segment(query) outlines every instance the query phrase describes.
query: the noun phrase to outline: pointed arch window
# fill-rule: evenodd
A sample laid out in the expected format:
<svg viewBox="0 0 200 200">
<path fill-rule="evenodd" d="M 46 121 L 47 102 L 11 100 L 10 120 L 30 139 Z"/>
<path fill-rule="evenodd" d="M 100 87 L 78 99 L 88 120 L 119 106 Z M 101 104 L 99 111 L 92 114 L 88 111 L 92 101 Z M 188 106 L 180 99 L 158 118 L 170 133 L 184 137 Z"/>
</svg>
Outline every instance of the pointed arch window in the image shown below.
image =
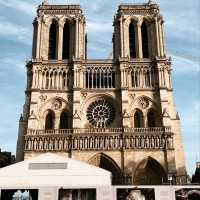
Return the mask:
<svg viewBox="0 0 200 200">
<path fill-rule="evenodd" d="M 70 26 L 68 22 L 66 22 L 64 26 L 63 33 L 63 49 L 62 53 L 63 51 L 62 55 L 63 59 L 69 59 L 70 49 Z"/>
<path fill-rule="evenodd" d="M 48 111 L 47 116 L 46 114 L 45 124 L 45 128 L 46 130 L 53 129 L 54 129 L 54 124 L 55 116 L 53 112 L 52 111 Z"/>
<path fill-rule="evenodd" d="M 134 21 L 131 21 L 130 25 L 129 26 L 129 44 L 130 54 L 130 58 L 136 58 L 136 51 L 135 36 L 135 30 Z"/>
<path fill-rule="evenodd" d="M 143 117 L 143 113 L 139 110 L 137 110 L 134 115 L 134 127 L 137 128 L 142 128 L 144 126 Z"/>
<path fill-rule="evenodd" d="M 68 123 L 68 116 L 66 111 L 63 111 L 60 116 L 60 124 L 59 128 L 62 129 L 68 129 L 69 128 Z"/>
<path fill-rule="evenodd" d="M 49 34 L 49 47 L 48 58 L 52 60 L 56 59 L 57 45 L 57 23 L 54 21 L 53 21 L 50 27 Z"/>
<path fill-rule="evenodd" d="M 147 119 L 148 127 L 156 127 L 156 115 L 154 111 L 152 110 L 150 110 L 147 115 Z"/>
<path fill-rule="evenodd" d="M 34 21 L 33 26 L 34 26 L 33 39 L 33 58 L 35 59 L 36 58 L 36 54 L 37 48 L 40 48 L 37 46 L 38 36 L 38 22 L 36 21 Z"/>
<path fill-rule="evenodd" d="M 149 50 L 148 41 L 149 43 L 148 39 L 149 41 L 148 35 L 148 31 L 146 22 L 144 21 L 142 24 L 141 28 L 142 38 L 142 44 L 143 58 L 149 58 Z"/>
</svg>

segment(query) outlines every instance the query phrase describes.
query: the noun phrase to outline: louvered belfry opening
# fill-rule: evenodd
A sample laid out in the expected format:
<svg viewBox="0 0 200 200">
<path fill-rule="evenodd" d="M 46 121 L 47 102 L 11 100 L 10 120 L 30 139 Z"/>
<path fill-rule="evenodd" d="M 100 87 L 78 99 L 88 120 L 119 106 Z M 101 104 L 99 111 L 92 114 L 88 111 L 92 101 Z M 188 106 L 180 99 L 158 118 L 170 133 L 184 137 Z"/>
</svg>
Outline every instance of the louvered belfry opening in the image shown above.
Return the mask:
<svg viewBox="0 0 200 200">
<path fill-rule="evenodd" d="M 149 58 L 149 53 L 148 38 L 148 34 L 147 25 L 145 21 L 142 23 L 141 29 L 142 35 L 142 44 L 143 58 Z"/>
<path fill-rule="evenodd" d="M 135 36 L 135 30 L 134 21 L 131 21 L 130 25 L 129 26 L 129 41 L 130 55 L 131 58 L 136 58 L 136 51 Z"/>
<path fill-rule="evenodd" d="M 54 21 L 53 21 L 50 27 L 49 34 L 49 46 L 48 59 L 51 60 L 52 60 L 56 59 L 57 45 L 57 23 Z"/>
<path fill-rule="evenodd" d="M 63 59 L 69 59 L 70 51 L 70 26 L 68 22 L 66 22 L 64 26 L 63 33 L 63 51 L 62 55 Z"/>
</svg>

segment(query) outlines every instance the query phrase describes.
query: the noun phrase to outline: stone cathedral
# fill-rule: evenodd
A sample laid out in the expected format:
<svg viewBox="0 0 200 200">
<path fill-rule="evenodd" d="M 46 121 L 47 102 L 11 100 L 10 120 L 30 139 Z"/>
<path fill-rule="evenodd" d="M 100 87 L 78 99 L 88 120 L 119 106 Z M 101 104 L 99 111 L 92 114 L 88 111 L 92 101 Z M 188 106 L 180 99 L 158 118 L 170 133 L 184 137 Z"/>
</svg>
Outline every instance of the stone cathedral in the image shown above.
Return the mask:
<svg viewBox="0 0 200 200">
<path fill-rule="evenodd" d="M 87 45 L 86 22 L 82 9 L 79 5 L 51 5 L 45 0 L 38 8 L 34 23 L 32 58 L 27 64 L 27 77 L 26 98 L 22 115 L 19 122 L 19 129 L 17 147 L 17 161 L 28 159 L 46 152 L 50 152 L 86 162 L 112 172 L 112 184 L 121 184 L 148 185 L 165 184 L 170 176 L 178 183 L 185 183 L 187 177 L 180 128 L 180 120 L 173 101 L 173 90 L 171 78 L 171 59 L 166 56 L 163 26 L 164 22 L 157 4 L 151 0 L 146 4 L 123 4 L 118 7 L 113 24 L 113 59 L 87 59 Z"/>
</svg>

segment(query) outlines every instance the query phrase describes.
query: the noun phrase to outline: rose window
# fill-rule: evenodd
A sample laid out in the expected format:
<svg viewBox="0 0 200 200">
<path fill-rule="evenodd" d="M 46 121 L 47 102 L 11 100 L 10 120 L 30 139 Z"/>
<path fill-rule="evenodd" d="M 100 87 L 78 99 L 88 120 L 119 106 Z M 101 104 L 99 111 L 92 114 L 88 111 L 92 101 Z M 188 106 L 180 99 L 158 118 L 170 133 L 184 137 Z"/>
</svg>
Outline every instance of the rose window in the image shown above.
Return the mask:
<svg viewBox="0 0 200 200">
<path fill-rule="evenodd" d="M 115 115 L 115 110 L 113 106 L 109 101 L 102 99 L 96 101 L 92 103 L 91 103 L 87 109 L 87 113 L 86 115 L 88 120 L 93 127 L 98 128 L 103 128 L 107 127 L 113 122 Z"/>
</svg>

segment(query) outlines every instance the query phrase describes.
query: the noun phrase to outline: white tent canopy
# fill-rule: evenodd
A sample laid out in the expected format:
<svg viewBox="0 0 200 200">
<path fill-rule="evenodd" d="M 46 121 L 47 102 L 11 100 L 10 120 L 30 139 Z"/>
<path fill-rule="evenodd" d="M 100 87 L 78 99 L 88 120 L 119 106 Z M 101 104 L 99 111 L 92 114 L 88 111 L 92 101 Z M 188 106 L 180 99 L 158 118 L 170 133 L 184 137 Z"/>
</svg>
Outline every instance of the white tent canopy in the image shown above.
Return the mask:
<svg viewBox="0 0 200 200">
<path fill-rule="evenodd" d="M 104 185 L 111 185 L 111 173 L 103 169 L 73 159 L 67 158 L 50 153 L 46 153 L 32 159 L 20 162 L 1 169 L 0 170 L 0 188 L 22 188 L 55 187 L 61 187 L 65 188 L 78 187 L 95 187 Z"/>
</svg>

